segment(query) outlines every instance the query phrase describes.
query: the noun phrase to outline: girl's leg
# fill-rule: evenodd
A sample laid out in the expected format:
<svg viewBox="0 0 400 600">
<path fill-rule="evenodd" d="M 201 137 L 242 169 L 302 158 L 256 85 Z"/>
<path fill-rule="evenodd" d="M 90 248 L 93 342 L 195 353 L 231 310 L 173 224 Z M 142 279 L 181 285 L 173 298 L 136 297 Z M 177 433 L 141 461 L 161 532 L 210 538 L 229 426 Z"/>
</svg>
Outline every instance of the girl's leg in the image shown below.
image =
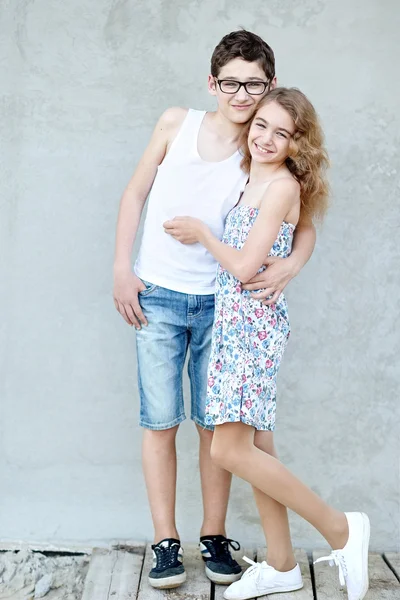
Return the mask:
<svg viewBox="0 0 400 600">
<path fill-rule="evenodd" d="M 282 572 L 292 570 L 296 564 L 291 541 L 289 523 L 288 519 L 287 508 L 257 488 L 253 486 L 253 490 L 267 544 L 267 562 L 277 570 Z M 257 431 L 254 437 L 254 443 L 257 448 L 266 453 L 277 458 L 277 454 L 274 446 L 273 433 L 269 431 Z"/>
<path fill-rule="evenodd" d="M 240 477 L 281 504 L 291 509 L 312 524 L 325 538 L 333 549 L 340 549 L 344 547 L 348 539 L 348 526 L 345 514 L 329 506 L 311 490 L 299 480 L 282 464 L 274 457 L 257 448 L 254 443 L 254 429 L 244 423 L 238 422 L 216 426 L 211 451 L 213 460 L 222 467 Z"/>
</svg>

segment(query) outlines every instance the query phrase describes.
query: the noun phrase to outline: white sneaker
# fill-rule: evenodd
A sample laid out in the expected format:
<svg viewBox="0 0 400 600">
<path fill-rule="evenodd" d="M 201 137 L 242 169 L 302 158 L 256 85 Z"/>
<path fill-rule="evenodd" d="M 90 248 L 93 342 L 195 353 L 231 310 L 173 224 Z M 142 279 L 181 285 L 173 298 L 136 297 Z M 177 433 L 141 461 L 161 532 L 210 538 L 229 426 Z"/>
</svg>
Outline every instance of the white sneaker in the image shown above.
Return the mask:
<svg viewBox="0 0 400 600">
<path fill-rule="evenodd" d="M 279 592 L 288 592 L 297 590 L 303 588 L 303 583 L 300 569 L 298 563 L 291 571 L 285 572 L 280 572 L 265 562 L 257 563 L 245 557 L 242 558 L 252 566 L 247 569 L 240 580 L 230 585 L 224 592 L 224 598 L 227 600 L 245 600 L 252 599 L 256 597 Z"/>
<path fill-rule="evenodd" d="M 318 558 L 314 564 L 319 562 L 328 560 L 331 566 L 337 565 L 339 569 L 339 577 L 341 585 L 347 587 L 348 600 L 362 600 L 365 596 L 368 590 L 369 585 L 368 572 L 368 552 L 370 533 L 370 523 L 367 515 L 359 512 L 345 513 L 348 522 L 349 532 L 349 538 L 344 548 L 340 550 L 333 550 L 330 556 Z"/>
</svg>

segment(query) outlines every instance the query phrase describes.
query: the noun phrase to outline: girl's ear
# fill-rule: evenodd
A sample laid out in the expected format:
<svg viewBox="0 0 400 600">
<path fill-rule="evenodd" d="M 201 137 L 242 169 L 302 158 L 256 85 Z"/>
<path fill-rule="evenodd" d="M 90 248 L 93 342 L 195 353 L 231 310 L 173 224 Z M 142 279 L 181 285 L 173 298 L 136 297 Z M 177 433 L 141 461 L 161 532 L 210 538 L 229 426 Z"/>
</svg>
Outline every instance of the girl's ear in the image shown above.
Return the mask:
<svg viewBox="0 0 400 600">
<path fill-rule="evenodd" d="M 289 148 L 288 157 L 293 159 L 298 155 L 299 149 L 296 139 L 296 133 L 290 140 L 289 144 Z"/>
</svg>

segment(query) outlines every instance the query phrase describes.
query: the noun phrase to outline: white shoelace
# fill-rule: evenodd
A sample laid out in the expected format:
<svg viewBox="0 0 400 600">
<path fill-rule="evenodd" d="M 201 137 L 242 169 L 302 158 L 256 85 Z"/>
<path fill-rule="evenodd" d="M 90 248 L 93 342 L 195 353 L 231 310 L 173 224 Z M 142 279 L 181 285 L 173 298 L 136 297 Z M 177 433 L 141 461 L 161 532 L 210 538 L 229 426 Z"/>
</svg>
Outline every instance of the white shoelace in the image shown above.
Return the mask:
<svg viewBox="0 0 400 600">
<path fill-rule="evenodd" d="M 256 580 L 257 584 L 259 582 L 261 575 L 261 571 L 264 569 L 273 568 L 265 562 L 259 563 L 252 560 L 245 556 L 242 557 L 244 561 L 251 565 L 245 572 L 242 578 L 253 576 Z"/>
<path fill-rule="evenodd" d="M 346 582 L 345 579 L 347 576 L 347 567 L 345 559 L 341 551 L 337 551 L 333 550 L 329 556 L 321 557 L 314 561 L 314 564 L 325 561 L 329 561 L 330 566 L 337 566 L 339 570 L 339 578 L 341 586 L 345 586 Z"/>
</svg>

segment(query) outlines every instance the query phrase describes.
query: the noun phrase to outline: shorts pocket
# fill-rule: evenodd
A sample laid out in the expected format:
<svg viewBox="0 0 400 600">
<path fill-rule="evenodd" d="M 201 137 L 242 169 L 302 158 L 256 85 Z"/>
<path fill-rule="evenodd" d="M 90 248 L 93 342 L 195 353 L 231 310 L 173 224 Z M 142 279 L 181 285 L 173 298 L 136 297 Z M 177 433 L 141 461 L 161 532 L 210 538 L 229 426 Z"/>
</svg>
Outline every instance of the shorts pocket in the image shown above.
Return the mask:
<svg viewBox="0 0 400 600">
<path fill-rule="evenodd" d="M 153 284 L 142 279 L 142 282 L 146 285 L 146 289 L 139 292 L 139 296 L 144 297 L 142 296 L 147 296 L 154 292 L 158 287 L 156 284 Z"/>
</svg>

